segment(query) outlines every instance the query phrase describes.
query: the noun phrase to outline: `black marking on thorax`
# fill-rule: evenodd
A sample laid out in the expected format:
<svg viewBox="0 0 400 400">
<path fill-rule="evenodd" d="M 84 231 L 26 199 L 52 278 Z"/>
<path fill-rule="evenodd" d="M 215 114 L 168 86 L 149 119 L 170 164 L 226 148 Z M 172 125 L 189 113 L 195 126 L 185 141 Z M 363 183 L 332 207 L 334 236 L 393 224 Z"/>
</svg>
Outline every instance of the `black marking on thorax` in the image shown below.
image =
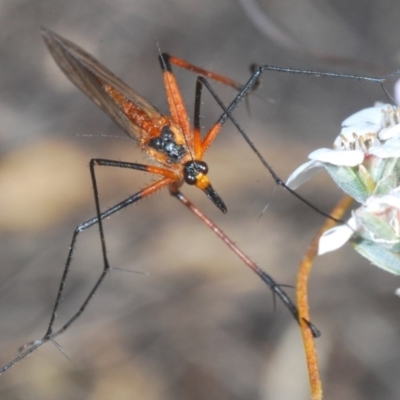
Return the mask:
<svg viewBox="0 0 400 400">
<path fill-rule="evenodd" d="M 149 146 L 163 154 L 167 155 L 169 163 L 175 163 L 180 161 L 187 152 L 185 146 L 177 144 L 174 139 L 174 135 L 169 126 L 164 126 L 161 131 L 160 136 L 150 139 L 148 143 Z"/>
</svg>

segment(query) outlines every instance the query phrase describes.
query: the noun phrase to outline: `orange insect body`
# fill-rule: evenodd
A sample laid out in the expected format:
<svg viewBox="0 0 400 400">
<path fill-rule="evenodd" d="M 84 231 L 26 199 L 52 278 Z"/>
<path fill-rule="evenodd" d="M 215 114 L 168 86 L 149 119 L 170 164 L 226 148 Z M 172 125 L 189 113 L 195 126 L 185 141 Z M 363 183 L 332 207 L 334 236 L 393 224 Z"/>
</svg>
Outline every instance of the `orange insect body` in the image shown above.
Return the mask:
<svg viewBox="0 0 400 400">
<path fill-rule="evenodd" d="M 194 163 L 191 172 L 196 175 L 195 180 L 191 183 L 203 191 L 216 203 L 212 197 L 218 197 L 217 206 L 225 213 L 226 209 L 222 201 L 216 193 L 210 194 L 214 192 L 207 176 L 208 167 L 197 170 L 197 161 L 201 161 L 204 153 L 201 148 L 200 131 L 191 127 L 187 113 L 180 91 L 174 76 L 167 69 L 164 73 L 164 80 L 167 90 L 167 97 L 170 107 L 171 117 L 164 116 L 153 107 L 143 108 L 143 104 L 148 102 L 135 93 L 135 102 L 131 100 L 121 92 L 98 76 L 94 77 L 123 113 L 135 126 L 135 137 L 141 149 L 148 154 L 151 159 L 173 173 L 171 176 L 168 172 L 161 174 L 174 180 L 174 188 L 181 186 L 186 178 L 187 171 L 184 167 L 189 163 Z M 129 132 L 131 137 L 134 132 Z"/>
</svg>

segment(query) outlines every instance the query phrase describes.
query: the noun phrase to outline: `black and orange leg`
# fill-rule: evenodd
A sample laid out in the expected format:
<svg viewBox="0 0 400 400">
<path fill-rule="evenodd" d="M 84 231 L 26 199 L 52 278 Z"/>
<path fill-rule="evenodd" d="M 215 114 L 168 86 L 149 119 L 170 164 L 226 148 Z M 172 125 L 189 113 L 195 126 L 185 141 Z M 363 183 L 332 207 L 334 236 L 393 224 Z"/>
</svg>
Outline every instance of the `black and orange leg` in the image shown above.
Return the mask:
<svg viewBox="0 0 400 400">
<path fill-rule="evenodd" d="M 259 75 L 256 73 L 254 80 L 252 77 L 245 86 L 228 106 L 225 106 L 224 104 L 206 79 L 202 77 L 198 77 L 197 84 L 200 95 L 202 87 L 204 85 L 224 112 L 202 141 L 202 148 L 203 154 L 212 143 L 213 141 L 219 133 L 224 123 L 229 119 L 233 123 L 248 145 L 271 175 L 277 185 L 281 186 L 309 207 L 326 218 L 330 218 L 330 214 L 326 213 L 315 206 L 306 199 L 301 196 L 295 191 L 286 185 L 284 181 L 277 175 L 271 166 L 263 156 L 240 125 L 233 116 L 232 113 L 234 110 L 248 93 L 254 84 L 259 79 Z M 343 223 L 343 221 L 332 218 L 336 223 Z M 201 102 L 200 100 L 198 106 L 200 112 L 200 106 Z M 196 124 L 196 118 L 194 120 Z"/>
<path fill-rule="evenodd" d="M 109 263 L 106 252 L 106 247 L 104 231 L 102 220 L 138 201 L 156 192 L 162 188 L 169 185 L 176 177 L 172 171 L 163 168 L 135 163 L 123 162 L 111 160 L 99 159 L 92 159 L 90 162 L 90 170 L 96 208 L 96 217 L 90 219 L 80 224 L 75 228 L 70 245 L 68 254 L 63 273 L 49 323 L 45 334 L 42 339 L 36 340 L 24 346 L 25 349 L 11 362 L 0 369 L 0 374 L 6 371 L 14 365 L 46 342 L 51 341 L 64 332 L 76 321 L 85 310 L 96 292 L 111 269 Z M 59 307 L 61 302 L 70 268 L 78 237 L 80 233 L 97 224 L 99 225 L 99 230 L 103 261 L 103 271 L 80 307 L 74 315 L 57 330 L 53 330 L 54 325 Z M 162 178 L 103 212 L 100 211 L 99 192 L 95 172 L 95 166 L 102 166 L 124 168 L 140 171 L 148 172 L 163 176 Z"/>
<path fill-rule="evenodd" d="M 164 80 L 164 85 L 166 89 L 169 106 L 173 121 L 181 126 L 191 148 L 194 148 L 194 159 L 201 159 L 201 139 L 199 118 L 200 114 L 201 92 L 201 88 L 197 83 L 196 86 L 194 120 L 194 127 L 193 132 L 190 125 L 187 111 L 186 110 L 171 66 L 172 64 L 195 73 L 205 78 L 209 78 L 238 90 L 242 89 L 242 85 L 236 82 L 231 79 L 221 75 L 196 66 L 183 60 L 170 55 L 166 53 L 162 53 L 159 58 Z"/>
<path fill-rule="evenodd" d="M 174 122 L 182 126 L 185 133 L 185 137 L 189 137 L 189 145 L 195 149 L 194 157 L 201 160 L 205 152 L 215 139 L 220 132 L 224 124 L 234 110 L 256 85 L 257 81 L 252 81 L 244 86 L 226 77 L 196 66 L 185 61 L 165 53 L 162 53 L 159 57 L 164 79 L 164 84 L 166 89 L 169 106 Z M 193 130 L 193 142 L 191 142 L 190 133 L 191 129 L 187 112 L 184 105 L 176 79 L 172 71 L 171 64 L 173 64 L 180 67 L 199 74 L 196 82 Z M 204 139 L 201 138 L 200 125 L 200 113 L 203 85 L 205 85 L 214 98 L 224 111 L 222 115 L 206 135 Z M 209 78 L 240 91 L 235 98 L 226 109 L 218 96 L 209 83 L 205 78 Z M 246 134 L 241 129 L 241 133 L 245 136 L 246 141 L 250 141 Z"/>
<path fill-rule="evenodd" d="M 290 298 L 282 288 L 283 285 L 278 284 L 272 277 L 254 263 L 246 254 L 242 252 L 228 236 L 211 220 L 203 213 L 189 200 L 182 194 L 178 188 L 172 185 L 169 187 L 171 195 L 176 198 L 214 232 L 253 272 L 257 274 L 260 278 L 272 291 L 274 295 L 278 296 L 291 313 L 295 320 L 299 323 L 299 314 L 297 308 Z M 307 322 L 314 337 L 320 336 L 319 330 L 311 323 Z"/>
<path fill-rule="evenodd" d="M 205 69 L 199 67 L 179 58 L 173 56 L 166 53 L 161 53 L 160 57 L 162 65 L 169 66 L 169 70 L 171 70 L 170 65 L 172 64 L 179 67 L 190 71 L 207 78 L 212 79 L 216 81 L 231 87 L 237 90 L 241 90 L 243 85 L 231 79 L 224 76 Z"/>
<path fill-rule="evenodd" d="M 203 75 L 198 77 L 196 83 L 194 114 L 193 122 L 194 144 L 195 149 L 194 154 L 195 159 L 202 159 L 206 150 L 212 143 L 220 132 L 224 124 L 229 117 L 250 146 L 264 163 L 272 174 L 276 182 L 285 186 L 284 182 L 276 175 L 272 169 L 259 152 L 243 130 L 231 114 L 241 101 L 249 92 L 248 88 L 250 88 L 255 84 L 252 82 L 244 87 L 230 104 L 226 107 L 204 76 L 210 77 L 228 85 L 232 82 L 227 78 L 222 77 L 196 67 L 183 61 L 175 58 L 180 62 L 175 64 Z M 228 246 L 243 262 L 257 274 L 283 302 L 298 322 L 298 312 L 296 307 L 289 297 L 282 288 L 283 285 L 279 285 L 264 271 L 255 264 L 229 239 L 223 231 L 219 228 L 182 195 L 172 184 L 169 191 L 182 202 L 193 212 L 223 240 Z M 202 140 L 200 130 L 200 115 L 202 91 L 203 86 L 207 86 L 206 87 L 224 112 Z M 169 87 L 171 92 L 178 87 L 171 69 L 170 61 L 172 57 L 164 54 L 159 58 L 165 79 L 165 83 L 167 90 L 167 98 L 174 98 L 168 95 Z M 312 334 L 316 337 L 320 334 L 316 327 L 309 323 Z M 239 84 L 231 85 L 237 89 Z M 170 107 L 175 104 L 177 103 L 170 103 Z M 187 118 L 186 112 L 184 117 Z"/>
<path fill-rule="evenodd" d="M 102 220 L 138 201 L 156 192 L 162 188 L 170 184 L 176 177 L 172 171 L 163 168 L 141 164 L 102 159 L 92 159 L 90 162 L 90 171 L 93 189 L 96 211 L 97 216 L 79 225 L 74 232 L 63 275 L 47 332 L 45 337 L 50 336 L 53 338 L 66 330 L 83 312 L 107 274 L 110 269 L 107 253 L 103 223 Z M 57 332 L 53 332 L 53 326 L 62 295 L 69 270 L 78 235 L 83 231 L 96 224 L 99 224 L 99 233 L 100 237 L 103 261 L 103 271 L 100 277 L 76 314 L 61 328 Z M 103 166 L 129 169 L 151 173 L 164 176 L 164 177 L 143 189 L 102 213 L 100 207 L 99 193 L 95 171 L 95 166 Z"/>
</svg>

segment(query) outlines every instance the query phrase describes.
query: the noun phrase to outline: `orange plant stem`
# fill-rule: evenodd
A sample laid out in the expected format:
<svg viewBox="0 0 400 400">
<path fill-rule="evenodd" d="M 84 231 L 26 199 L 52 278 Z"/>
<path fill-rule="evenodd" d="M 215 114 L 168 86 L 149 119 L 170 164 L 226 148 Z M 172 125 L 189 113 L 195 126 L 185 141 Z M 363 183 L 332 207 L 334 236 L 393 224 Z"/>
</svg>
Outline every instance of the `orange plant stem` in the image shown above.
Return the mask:
<svg viewBox="0 0 400 400">
<path fill-rule="evenodd" d="M 307 364 L 311 391 L 311 400 L 322 400 L 322 386 L 319 372 L 317 355 L 313 336 L 306 321 L 311 321 L 310 317 L 308 301 L 308 280 L 314 260 L 317 254 L 319 239 L 326 230 L 331 228 L 337 223 L 331 219 L 327 219 L 316 235 L 313 239 L 300 265 L 297 280 L 296 292 L 297 294 L 297 302 L 299 313 L 299 321 L 301 329 Z M 331 216 L 337 219 L 341 219 L 354 201 L 350 196 L 344 196 L 331 212 Z"/>
</svg>

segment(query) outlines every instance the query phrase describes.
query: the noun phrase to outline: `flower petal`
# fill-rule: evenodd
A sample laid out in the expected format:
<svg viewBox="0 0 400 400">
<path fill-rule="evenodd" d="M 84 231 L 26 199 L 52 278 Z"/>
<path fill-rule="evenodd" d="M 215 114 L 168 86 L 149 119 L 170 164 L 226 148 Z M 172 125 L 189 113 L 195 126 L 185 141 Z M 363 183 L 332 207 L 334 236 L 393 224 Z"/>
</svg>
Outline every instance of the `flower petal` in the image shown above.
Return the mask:
<svg viewBox="0 0 400 400">
<path fill-rule="evenodd" d="M 335 150 L 322 148 L 312 152 L 309 156 L 311 160 L 329 163 L 334 165 L 343 166 L 350 166 L 350 167 L 358 165 L 362 163 L 364 159 L 364 152 L 361 150 Z"/>
<path fill-rule="evenodd" d="M 390 139 L 395 139 L 400 137 L 400 124 L 396 124 L 396 125 L 390 127 L 384 128 L 380 131 L 378 136 L 381 141 L 386 141 Z"/>
<path fill-rule="evenodd" d="M 353 114 L 347 118 L 342 122 L 342 128 L 346 127 L 353 126 L 368 124 L 381 126 L 382 115 L 382 111 L 383 111 L 389 107 L 393 107 L 389 104 L 378 103 L 375 107 L 372 107 L 361 110 Z"/>
<path fill-rule="evenodd" d="M 399 188 L 397 188 L 392 190 L 389 194 L 381 196 L 371 196 L 365 204 L 364 209 L 368 212 L 382 213 L 382 207 L 391 207 L 396 208 L 400 210 L 400 197 Z"/>
<path fill-rule="evenodd" d="M 286 183 L 286 185 L 292 189 L 296 189 L 315 175 L 322 169 L 324 168 L 323 164 L 317 161 L 312 161 L 307 162 L 303 164 L 294 171 L 289 177 Z"/>
<path fill-rule="evenodd" d="M 354 132 L 355 133 L 359 136 L 365 135 L 369 133 L 378 133 L 381 129 L 382 128 L 381 124 L 372 124 L 363 122 L 358 124 L 347 126 L 342 127 L 340 134 L 346 136 L 352 136 Z"/>
<path fill-rule="evenodd" d="M 351 237 L 354 233 L 354 231 L 349 225 L 345 224 L 343 225 L 337 226 L 333 228 L 326 231 L 321 237 L 319 241 L 318 254 L 321 255 L 335 250 L 343 246 Z"/>
<path fill-rule="evenodd" d="M 369 154 L 373 155 L 379 158 L 396 158 L 400 157 L 400 139 L 391 139 L 386 141 L 383 145 L 379 146 L 372 146 L 369 150 Z"/>
<path fill-rule="evenodd" d="M 397 80 L 395 84 L 394 85 L 394 89 L 393 87 L 394 93 L 394 97 L 397 105 L 400 105 L 400 80 Z"/>
</svg>

